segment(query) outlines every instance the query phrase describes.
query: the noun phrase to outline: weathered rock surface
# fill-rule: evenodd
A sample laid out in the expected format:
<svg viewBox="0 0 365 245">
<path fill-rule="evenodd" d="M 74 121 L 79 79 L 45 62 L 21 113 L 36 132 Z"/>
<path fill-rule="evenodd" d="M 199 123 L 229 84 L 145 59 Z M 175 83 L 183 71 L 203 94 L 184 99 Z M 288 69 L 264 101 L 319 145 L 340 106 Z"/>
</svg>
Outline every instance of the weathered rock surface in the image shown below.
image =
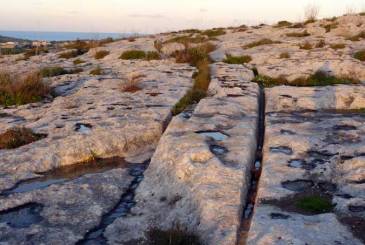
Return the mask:
<svg viewBox="0 0 365 245">
<path fill-rule="evenodd" d="M 359 231 L 363 230 L 365 214 L 364 204 L 365 190 L 363 182 L 365 175 L 365 160 L 364 156 L 365 148 L 364 130 L 365 114 L 359 109 L 364 107 L 364 94 L 363 87 L 355 86 L 343 86 L 312 88 L 282 87 L 266 89 L 267 98 L 266 129 L 265 145 L 263 151 L 263 168 L 258 191 L 256 204 L 248 239 L 248 244 L 362 244 L 364 237 Z M 321 196 L 333 205 L 333 210 L 319 211 L 315 212 L 301 207 L 302 197 L 317 197 Z M 340 222 L 346 219 L 351 222 Z"/>
<path fill-rule="evenodd" d="M 252 71 L 238 65 L 226 65 L 221 63 L 212 66 L 213 77 L 209 90 L 210 96 L 202 100 L 197 106 L 191 116 L 183 113 L 173 119 L 160 141 L 149 168 L 145 173 L 145 178 L 138 189 L 136 195 L 137 206 L 133 208 L 130 216 L 116 220 L 106 231 L 106 236 L 111 244 L 118 244 L 131 240 L 145 239 L 146 231 L 153 228 L 166 230 L 179 226 L 197 234 L 205 244 L 235 244 L 240 223 L 240 217 L 246 197 L 248 183 L 250 179 L 250 171 L 256 146 L 257 115 L 258 105 L 258 85 L 249 82 L 253 77 Z"/>
</svg>

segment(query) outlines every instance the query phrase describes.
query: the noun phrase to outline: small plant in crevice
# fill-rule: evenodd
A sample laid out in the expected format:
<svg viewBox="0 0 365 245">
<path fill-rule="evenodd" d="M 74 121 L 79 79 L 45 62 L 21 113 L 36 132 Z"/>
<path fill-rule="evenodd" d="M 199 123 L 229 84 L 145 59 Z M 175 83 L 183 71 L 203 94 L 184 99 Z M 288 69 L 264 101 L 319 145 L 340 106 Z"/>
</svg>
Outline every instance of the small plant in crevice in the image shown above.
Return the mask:
<svg viewBox="0 0 365 245">
<path fill-rule="evenodd" d="M 191 233 L 184 230 L 180 228 L 173 228 L 175 229 L 164 230 L 156 229 L 152 229 L 148 231 L 148 241 L 150 245 L 201 245 L 202 243 L 197 235 Z"/>
<path fill-rule="evenodd" d="M 315 48 L 322 48 L 326 46 L 326 44 L 325 40 L 322 39 L 320 40 L 316 43 Z"/>
<path fill-rule="evenodd" d="M 175 58 L 177 63 L 188 63 L 198 68 L 198 72 L 193 75 L 194 81 L 194 85 L 174 107 L 172 110 L 172 115 L 177 115 L 183 111 L 190 105 L 197 103 L 206 96 L 206 92 L 209 86 L 210 80 L 210 68 L 209 66 L 210 62 L 209 53 L 215 49 L 215 46 L 209 43 L 207 43 L 197 47 L 191 48 L 186 47 L 185 50 L 178 51 L 173 55 Z"/>
<path fill-rule="evenodd" d="M 40 134 L 36 134 L 30 129 L 22 127 L 16 127 L 18 128 L 13 128 L 9 129 L 0 135 L 0 149 L 13 149 L 33 142 L 41 139 L 45 137 L 45 135 Z"/>
<path fill-rule="evenodd" d="M 141 82 L 145 75 L 140 73 L 131 73 L 128 77 L 126 82 L 122 84 L 121 88 L 122 92 L 134 93 L 142 89 L 140 85 Z"/>
<path fill-rule="evenodd" d="M 360 60 L 361 61 L 365 61 L 365 49 L 358 51 L 354 53 L 353 57 L 356 59 Z"/>
<path fill-rule="evenodd" d="M 47 84 L 42 81 L 42 77 L 40 72 L 31 72 L 24 75 L 11 75 L 7 73 L 0 73 L 0 105 L 8 106 L 15 105 L 20 105 L 37 102 L 43 99 L 47 95 L 49 94 L 50 90 Z"/>
<path fill-rule="evenodd" d="M 257 41 L 252 42 L 243 46 L 242 48 L 245 49 L 249 49 L 255 47 L 264 45 L 279 44 L 282 42 L 278 41 L 274 41 L 270 39 L 264 38 L 265 39 L 261 39 Z"/>
<path fill-rule="evenodd" d="M 292 26 L 292 23 L 288 21 L 279 21 L 274 27 L 280 28 L 283 27 L 288 27 Z"/>
<path fill-rule="evenodd" d="M 226 57 L 223 61 L 224 63 L 231 64 L 243 64 L 251 62 L 252 60 L 251 56 L 246 55 L 242 56 L 238 56 L 226 55 Z"/>
<path fill-rule="evenodd" d="M 328 198 L 323 197 L 319 195 L 308 195 L 310 196 L 299 197 L 295 204 L 297 208 L 301 209 L 306 212 L 313 214 L 318 214 L 331 212 L 333 210 L 334 206 Z"/>
<path fill-rule="evenodd" d="M 110 52 L 106 50 L 100 50 L 96 52 L 94 56 L 95 59 L 102 59 L 108 55 L 110 54 Z"/>
</svg>

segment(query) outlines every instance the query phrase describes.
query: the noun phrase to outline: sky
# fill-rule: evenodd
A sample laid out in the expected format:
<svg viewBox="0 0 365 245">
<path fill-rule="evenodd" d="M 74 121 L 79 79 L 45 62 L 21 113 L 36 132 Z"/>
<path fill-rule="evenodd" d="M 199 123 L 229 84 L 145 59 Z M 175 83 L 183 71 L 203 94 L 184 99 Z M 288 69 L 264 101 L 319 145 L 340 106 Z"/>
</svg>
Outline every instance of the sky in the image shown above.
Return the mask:
<svg viewBox="0 0 365 245">
<path fill-rule="evenodd" d="M 307 5 L 317 5 L 320 10 L 320 17 L 330 17 L 350 12 L 358 12 L 365 11 L 365 0 L 242 0 L 0 0 L 0 30 L 33 31 L 63 31 L 86 32 L 110 32 L 123 33 L 127 32 L 140 33 L 155 33 L 192 28 L 202 29 L 216 27 L 236 26 L 242 24 L 253 25 L 263 23 L 270 24 L 280 20 L 299 21 L 304 20 L 304 11 Z"/>
</svg>

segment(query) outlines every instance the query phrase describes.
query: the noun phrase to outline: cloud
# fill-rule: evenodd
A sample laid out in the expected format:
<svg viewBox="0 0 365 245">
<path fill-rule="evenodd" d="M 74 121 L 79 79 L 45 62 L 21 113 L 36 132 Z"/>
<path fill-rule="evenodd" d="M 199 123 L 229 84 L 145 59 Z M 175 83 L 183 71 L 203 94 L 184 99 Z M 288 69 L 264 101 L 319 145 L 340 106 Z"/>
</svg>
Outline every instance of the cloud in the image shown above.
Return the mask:
<svg viewBox="0 0 365 245">
<path fill-rule="evenodd" d="M 208 9 L 202 8 L 201 9 L 200 7 L 199 12 L 208 12 Z"/>
<path fill-rule="evenodd" d="M 165 18 L 167 17 L 161 14 L 131 14 L 127 16 L 130 16 L 128 17 L 135 18 L 145 18 L 156 19 L 161 18 Z"/>
</svg>

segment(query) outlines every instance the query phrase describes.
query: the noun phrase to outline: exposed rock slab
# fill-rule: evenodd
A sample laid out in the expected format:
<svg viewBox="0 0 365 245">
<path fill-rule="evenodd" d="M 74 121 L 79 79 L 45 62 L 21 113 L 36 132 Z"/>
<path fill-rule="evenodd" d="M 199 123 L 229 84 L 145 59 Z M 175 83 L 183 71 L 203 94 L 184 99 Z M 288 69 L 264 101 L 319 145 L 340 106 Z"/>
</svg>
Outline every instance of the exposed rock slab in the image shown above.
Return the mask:
<svg viewBox="0 0 365 245">
<path fill-rule="evenodd" d="M 246 197 L 248 183 L 250 179 L 250 170 L 255 156 L 256 142 L 258 99 L 259 90 L 257 84 L 249 82 L 253 77 L 253 72 L 242 66 L 219 64 L 212 65 L 213 78 L 209 88 L 210 95 L 199 103 L 191 116 L 183 113 L 173 119 L 160 141 L 149 168 L 145 173 L 145 179 L 137 190 L 136 197 L 137 205 L 133 208 L 130 216 L 116 220 L 113 224 L 108 227 L 105 234 L 111 244 L 120 244 L 132 240 L 147 239 L 146 234 L 152 228 L 167 230 L 178 226 L 198 235 L 204 244 L 235 244 L 241 216 Z"/>
<path fill-rule="evenodd" d="M 363 229 L 364 223 L 354 222 L 342 222 L 345 216 L 350 219 L 364 220 L 365 216 L 364 208 L 365 200 L 365 187 L 363 183 L 365 176 L 365 160 L 363 154 L 365 150 L 365 114 L 360 109 L 365 107 L 363 87 L 355 86 L 336 86 L 334 87 L 308 88 L 300 88 L 278 87 L 266 90 L 267 98 L 266 129 L 265 142 L 263 152 L 263 167 L 254 214 L 247 242 L 249 244 L 363 244 L 364 238 L 359 230 Z M 329 200 L 334 205 L 333 210 L 317 213 L 301 208 L 298 203 L 305 196 L 319 196 Z"/>
</svg>

